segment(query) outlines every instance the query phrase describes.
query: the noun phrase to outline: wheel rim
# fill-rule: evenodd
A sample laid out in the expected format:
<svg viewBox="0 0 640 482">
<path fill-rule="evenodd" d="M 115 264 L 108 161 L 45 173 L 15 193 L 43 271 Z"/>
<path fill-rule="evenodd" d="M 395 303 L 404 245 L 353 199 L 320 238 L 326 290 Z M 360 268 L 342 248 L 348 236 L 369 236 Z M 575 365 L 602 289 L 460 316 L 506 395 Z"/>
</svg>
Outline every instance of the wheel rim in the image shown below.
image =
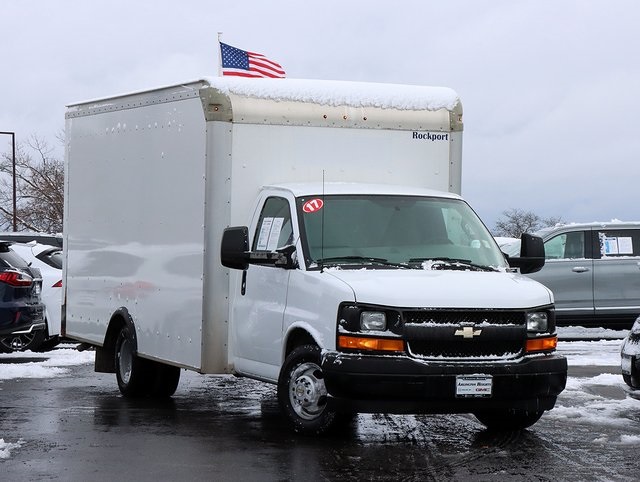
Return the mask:
<svg viewBox="0 0 640 482">
<path fill-rule="evenodd" d="M 119 374 L 121 379 L 124 384 L 128 384 L 131 377 L 133 358 L 131 342 L 125 338 L 121 343 L 118 355 L 118 368 Z"/>
<path fill-rule="evenodd" d="M 293 372 L 290 381 L 289 397 L 292 408 L 299 417 L 306 420 L 312 420 L 321 415 L 325 408 L 326 404 L 327 392 L 320 367 L 316 364 L 307 362 L 300 365 Z"/>
<path fill-rule="evenodd" d="M 35 335 L 31 334 L 22 334 L 24 335 L 9 336 L 1 339 L 2 344 L 8 349 L 12 351 L 19 351 L 23 350 L 28 347 L 31 342 L 32 342 Z"/>
</svg>

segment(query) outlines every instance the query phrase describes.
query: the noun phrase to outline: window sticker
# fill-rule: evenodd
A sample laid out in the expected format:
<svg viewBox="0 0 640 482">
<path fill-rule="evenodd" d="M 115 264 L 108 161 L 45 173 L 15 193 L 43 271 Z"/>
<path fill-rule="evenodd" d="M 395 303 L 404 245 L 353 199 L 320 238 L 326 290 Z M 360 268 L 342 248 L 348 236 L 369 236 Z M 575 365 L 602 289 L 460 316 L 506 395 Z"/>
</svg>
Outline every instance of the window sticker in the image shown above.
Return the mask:
<svg viewBox="0 0 640 482">
<path fill-rule="evenodd" d="M 618 246 L 619 254 L 630 255 L 634 254 L 633 253 L 633 245 L 632 238 L 630 237 L 618 237 Z"/>
<path fill-rule="evenodd" d="M 276 250 L 284 221 L 284 217 L 264 217 L 260 229 L 257 245 L 257 250 L 264 250 L 271 251 Z"/>
<path fill-rule="evenodd" d="M 605 256 L 612 255 L 633 255 L 633 244 L 632 237 L 622 237 L 608 236 L 604 233 L 599 233 L 601 248 L 601 255 Z"/>
<path fill-rule="evenodd" d="M 303 211 L 306 213 L 311 213 L 316 212 L 321 210 L 323 206 L 323 200 L 319 198 L 315 198 L 304 203 L 303 207 Z"/>
<path fill-rule="evenodd" d="M 618 245 L 616 237 L 608 237 L 605 235 L 603 239 L 602 254 L 607 255 L 615 255 L 619 254 L 618 251 Z"/>
</svg>

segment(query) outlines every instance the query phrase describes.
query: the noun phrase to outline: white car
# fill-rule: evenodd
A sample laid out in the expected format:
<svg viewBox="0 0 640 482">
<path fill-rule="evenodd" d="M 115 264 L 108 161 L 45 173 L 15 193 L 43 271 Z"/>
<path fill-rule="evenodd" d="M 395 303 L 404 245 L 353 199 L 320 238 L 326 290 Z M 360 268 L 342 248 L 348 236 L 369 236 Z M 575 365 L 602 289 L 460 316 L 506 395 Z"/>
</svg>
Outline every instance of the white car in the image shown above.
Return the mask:
<svg viewBox="0 0 640 482">
<path fill-rule="evenodd" d="M 62 249 L 58 246 L 43 245 L 34 241 L 27 243 L 15 243 L 11 245 L 12 250 L 33 267 L 39 268 L 43 278 L 41 295 L 45 308 L 46 334 L 41 344 L 37 347 L 31 347 L 32 351 L 45 351 L 49 350 L 58 344 L 61 327 L 62 278 Z"/>
</svg>

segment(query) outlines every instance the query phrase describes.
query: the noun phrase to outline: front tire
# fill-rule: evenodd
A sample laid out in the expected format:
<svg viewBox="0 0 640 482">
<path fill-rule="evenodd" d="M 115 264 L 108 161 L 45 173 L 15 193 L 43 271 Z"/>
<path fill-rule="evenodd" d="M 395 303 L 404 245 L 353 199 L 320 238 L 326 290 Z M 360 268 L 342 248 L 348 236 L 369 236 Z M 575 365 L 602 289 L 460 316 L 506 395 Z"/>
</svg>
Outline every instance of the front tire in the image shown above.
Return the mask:
<svg viewBox="0 0 640 482">
<path fill-rule="evenodd" d="M 544 412 L 543 410 L 537 411 L 509 410 L 504 411 L 494 411 L 474 413 L 475 417 L 490 430 L 501 431 L 515 431 L 527 428 L 535 424 L 540 419 Z"/>
<path fill-rule="evenodd" d="M 336 411 L 329 408 L 327 404 L 328 399 L 322 371 L 320 365 L 320 348 L 314 345 L 302 345 L 294 349 L 287 357 L 280 371 L 277 393 L 279 405 L 286 418 L 296 432 L 308 434 L 322 434 L 331 430 L 340 420 Z"/>
</svg>

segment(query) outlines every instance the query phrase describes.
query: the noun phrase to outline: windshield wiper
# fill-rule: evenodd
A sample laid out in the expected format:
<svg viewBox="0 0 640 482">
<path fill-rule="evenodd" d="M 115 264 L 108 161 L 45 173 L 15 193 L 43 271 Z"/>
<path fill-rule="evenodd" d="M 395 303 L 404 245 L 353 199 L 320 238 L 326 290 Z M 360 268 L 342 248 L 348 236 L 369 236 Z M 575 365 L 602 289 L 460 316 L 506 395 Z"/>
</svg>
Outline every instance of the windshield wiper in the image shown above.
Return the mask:
<svg viewBox="0 0 640 482">
<path fill-rule="evenodd" d="M 441 265 L 453 269 L 465 269 L 470 268 L 481 271 L 498 271 L 495 267 L 480 265 L 470 261 L 472 260 L 444 257 L 424 257 L 422 258 L 412 258 L 408 261 L 412 263 L 432 261 L 436 266 Z"/>
<path fill-rule="evenodd" d="M 354 264 L 359 263 L 376 264 L 386 266 L 408 269 L 413 269 L 413 267 L 405 263 L 392 262 L 384 258 L 351 255 L 349 256 L 341 256 L 322 258 L 315 261 L 318 265 L 339 263 L 341 262 Z"/>
</svg>

